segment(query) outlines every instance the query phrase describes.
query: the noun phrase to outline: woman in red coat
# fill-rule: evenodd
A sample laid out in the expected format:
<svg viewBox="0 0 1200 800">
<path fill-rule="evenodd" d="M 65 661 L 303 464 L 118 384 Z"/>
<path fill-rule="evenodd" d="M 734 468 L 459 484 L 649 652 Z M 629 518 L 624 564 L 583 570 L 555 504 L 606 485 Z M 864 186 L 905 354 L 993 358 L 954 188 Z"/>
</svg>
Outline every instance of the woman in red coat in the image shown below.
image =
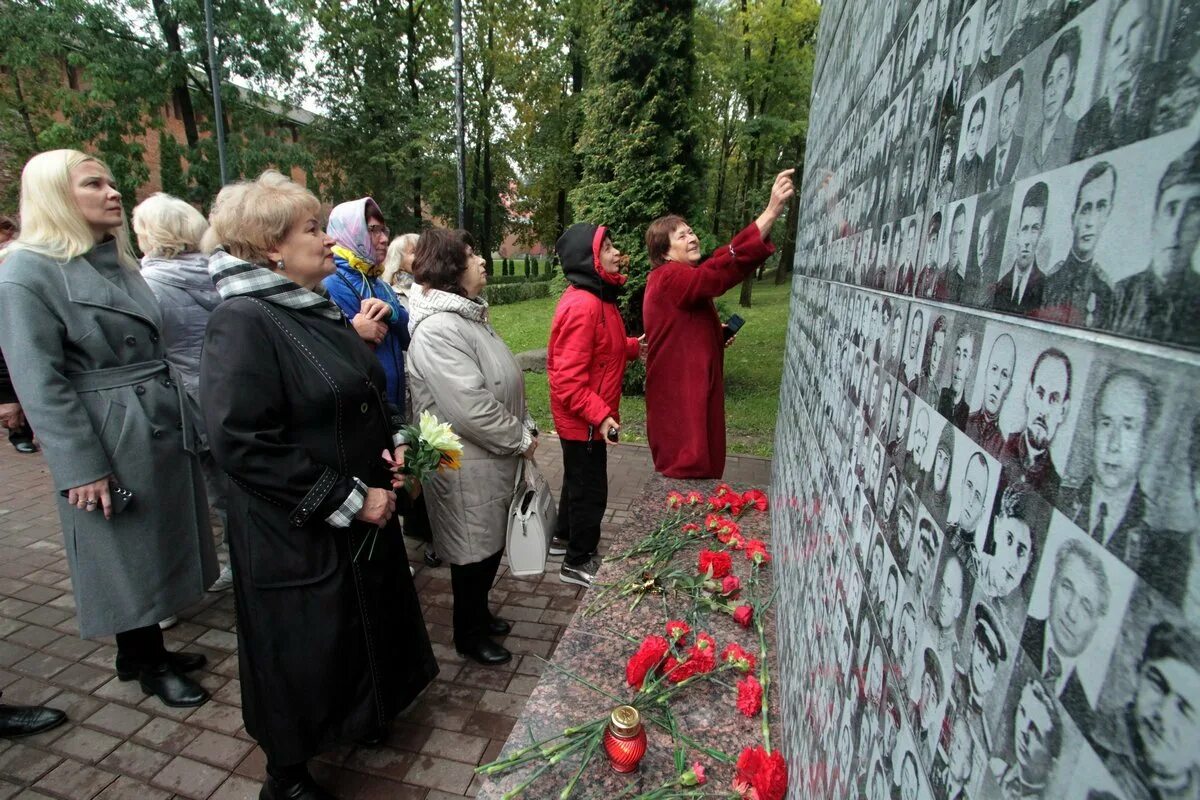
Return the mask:
<svg viewBox="0 0 1200 800">
<path fill-rule="evenodd" d="M 552 414 L 563 450 L 564 478 L 556 533 L 549 553 L 566 555 L 560 573 L 561 581 L 589 587 L 599 565 L 594 555 L 600 536 L 600 524 L 607 502 L 606 444 L 609 432 L 618 430 L 620 397 L 626 362 L 639 357 L 639 339 L 627 337 L 616 302 L 626 277 L 619 271 L 624 260 L 605 227 L 580 222 L 568 228 L 555 244 L 565 277 L 571 284 L 558 303 L 552 324 L 547 359 Z"/>
<path fill-rule="evenodd" d="M 652 267 L 645 294 L 643 312 L 649 354 L 646 379 L 647 433 L 656 471 L 670 478 L 721 478 L 724 468 L 726 451 L 723 372 L 724 331 L 713 301 L 754 272 L 775 251 L 768 235 L 795 192 L 789 169 L 776 176 L 769 202 L 760 216 L 701 264 L 699 240 L 685 220 L 673 215 L 655 220 L 647 229 L 646 242 Z"/>
</svg>

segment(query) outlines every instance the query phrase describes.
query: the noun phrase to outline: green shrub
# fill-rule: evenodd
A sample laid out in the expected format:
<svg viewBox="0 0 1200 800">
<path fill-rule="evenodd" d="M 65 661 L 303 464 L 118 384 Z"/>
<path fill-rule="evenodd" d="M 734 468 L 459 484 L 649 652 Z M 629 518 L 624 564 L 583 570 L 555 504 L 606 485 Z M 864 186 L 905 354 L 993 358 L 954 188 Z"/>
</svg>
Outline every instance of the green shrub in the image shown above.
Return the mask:
<svg viewBox="0 0 1200 800">
<path fill-rule="evenodd" d="M 531 282 L 546 282 L 551 280 L 552 275 L 540 275 L 527 277 L 523 275 L 501 275 L 499 276 L 492 276 L 489 280 L 489 284 L 494 285 L 513 284 Z"/>
<path fill-rule="evenodd" d="M 496 306 L 514 303 L 534 299 L 550 297 L 550 283 L 546 281 L 522 281 L 515 283 L 505 283 L 486 287 L 484 295 L 490 305 Z"/>
</svg>

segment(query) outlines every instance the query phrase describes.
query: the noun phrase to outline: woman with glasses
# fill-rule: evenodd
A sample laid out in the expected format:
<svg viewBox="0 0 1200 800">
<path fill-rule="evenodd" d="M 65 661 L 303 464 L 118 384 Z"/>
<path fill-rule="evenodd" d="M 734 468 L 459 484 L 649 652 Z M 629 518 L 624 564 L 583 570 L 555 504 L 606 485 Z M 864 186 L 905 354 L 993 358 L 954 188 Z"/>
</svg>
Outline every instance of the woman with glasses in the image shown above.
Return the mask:
<svg viewBox="0 0 1200 800">
<path fill-rule="evenodd" d="M 381 210 L 372 198 L 366 197 L 337 205 L 330 214 L 327 233 L 333 240 L 334 273 L 324 280 L 324 287 L 358 334 L 374 351 L 382 366 L 387 380 L 386 400 L 398 409 L 405 409 L 405 378 L 404 353 L 409 343 L 408 314 L 392 289 L 382 278 L 391 232 L 384 222 Z"/>
</svg>

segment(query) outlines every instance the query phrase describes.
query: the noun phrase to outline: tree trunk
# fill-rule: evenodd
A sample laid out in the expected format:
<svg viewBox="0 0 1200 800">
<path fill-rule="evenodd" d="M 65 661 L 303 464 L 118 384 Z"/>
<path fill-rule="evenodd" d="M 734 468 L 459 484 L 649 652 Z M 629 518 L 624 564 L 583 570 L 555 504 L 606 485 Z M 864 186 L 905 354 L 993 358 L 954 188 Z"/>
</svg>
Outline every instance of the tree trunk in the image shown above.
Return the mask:
<svg viewBox="0 0 1200 800">
<path fill-rule="evenodd" d="M 725 196 L 727 181 L 728 163 L 733 151 L 732 99 L 727 97 L 722 116 L 722 137 L 719 156 L 717 185 L 712 216 L 710 225 L 714 238 L 721 240 L 720 232 L 721 212 Z"/>
<path fill-rule="evenodd" d="M 785 220 L 785 239 L 776 268 L 774 284 L 778 286 L 785 282 L 788 274 L 792 271 L 798 244 L 797 239 L 797 216 L 799 212 L 799 192 L 791 200 Z M 806 143 L 803 137 L 796 137 L 786 149 L 784 153 L 799 152 L 799 157 L 795 163 L 797 172 L 793 179 L 798 185 L 801 180 L 801 176 L 803 171 Z"/>
<path fill-rule="evenodd" d="M 196 117 L 187 83 L 186 68 L 179 31 L 179 24 L 163 0 L 152 0 L 153 9 L 174 64 L 171 74 L 172 85 L 171 90 L 173 99 L 179 111 L 189 151 L 189 161 L 199 143 L 199 135 Z"/>
<path fill-rule="evenodd" d="M 17 109 L 27 136 L 29 140 L 30 151 L 36 153 L 39 149 L 36 133 L 19 78 L 15 70 L 10 73 L 17 103 Z"/>
<path fill-rule="evenodd" d="M 483 191 L 479 199 L 482 204 L 481 248 L 487 274 L 491 275 L 493 271 L 492 256 L 495 188 L 491 157 L 492 153 L 491 135 L 492 131 L 490 93 L 494 78 L 493 58 L 494 30 L 489 21 L 486 37 L 486 55 L 484 59 L 481 105 L 481 124 L 479 132 L 483 147 L 483 172 L 482 179 Z"/>
</svg>

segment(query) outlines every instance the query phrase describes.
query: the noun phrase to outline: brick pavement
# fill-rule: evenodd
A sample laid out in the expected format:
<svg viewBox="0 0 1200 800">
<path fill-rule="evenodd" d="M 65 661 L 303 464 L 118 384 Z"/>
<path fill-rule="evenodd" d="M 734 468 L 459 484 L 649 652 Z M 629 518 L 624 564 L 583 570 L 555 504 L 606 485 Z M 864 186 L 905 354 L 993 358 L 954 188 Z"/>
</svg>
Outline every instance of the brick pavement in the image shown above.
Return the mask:
<svg viewBox="0 0 1200 800">
<path fill-rule="evenodd" d="M 166 633 L 169 647 L 206 652 L 210 665 L 197 677 L 214 699 L 197 709 L 170 709 L 114 676 L 112 641 L 80 640 L 49 475 L 41 456 L 22 456 L 0 443 L 0 682 L 4 702 L 51 705 L 69 712 L 70 723 L 38 736 L 0 742 L 0 800 L 170 800 L 236 800 L 257 798 L 265 758 L 242 727 L 232 594 L 211 594 L 181 617 L 181 623 Z M 427 625 L 441 669 L 438 679 L 396 723 L 387 744 L 377 748 L 344 747 L 313 762 L 311 770 L 343 800 L 444 800 L 476 794 L 475 765 L 495 759 L 544 668 L 537 656 L 549 657 L 577 606 L 582 589 L 558 581 L 556 562 L 538 579 L 517 579 L 502 569 L 492 596 L 499 614 L 515 624 L 504 643 L 518 657 L 495 669 L 466 663 L 451 647 L 451 599 L 448 568 L 429 569 L 420 562 L 420 545 L 410 547 Z M 630 507 L 652 472 L 647 448 L 625 444 L 610 453 L 610 500 L 604 523 L 604 538 L 629 520 Z M 731 456 L 725 476 L 734 485 L 766 487 L 771 464 L 762 458 Z M 556 491 L 561 482 L 561 450 L 551 437 L 539 460 Z"/>
</svg>

